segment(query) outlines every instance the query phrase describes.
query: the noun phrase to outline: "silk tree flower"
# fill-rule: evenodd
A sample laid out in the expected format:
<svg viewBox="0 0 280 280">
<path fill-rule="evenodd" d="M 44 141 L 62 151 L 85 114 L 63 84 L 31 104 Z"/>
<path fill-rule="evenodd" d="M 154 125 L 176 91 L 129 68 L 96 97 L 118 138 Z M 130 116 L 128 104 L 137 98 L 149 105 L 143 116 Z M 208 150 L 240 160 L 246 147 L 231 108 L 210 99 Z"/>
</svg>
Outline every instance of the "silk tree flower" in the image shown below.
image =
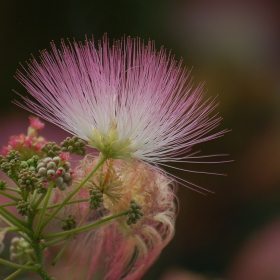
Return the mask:
<svg viewBox="0 0 280 280">
<path fill-rule="evenodd" d="M 148 41 L 147 46 L 139 39 L 126 38 L 115 42 L 111 47 L 105 35 L 103 41 L 98 43 L 97 49 L 93 40 L 86 39 L 84 44 L 80 42 L 67 43 L 62 41 L 60 50 L 51 42 L 52 52 L 42 51 L 39 62 L 33 57 L 23 72 L 18 71 L 16 76 L 18 80 L 37 101 L 21 96 L 26 104 L 16 103 L 20 106 L 57 125 L 70 133 L 87 141 L 90 147 L 96 148 L 108 158 L 121 159 L 128 161 L 137 159 L 153 166 L 166 166 L 168 162 L 189 162 L 199 158 L 190 153 L 191 148 L 196 144 L 222 136 L 225 130 L 211 134 L 208 133 L 219 125 L 221 118 L 212 113 L 217 106 L 215 99 L 204 99 L 203 82 L 194 89 L 192 79 L 188 82 L 190 71 L 182 67 L 182 60 L 176 62 L 173 56 L 162 47 L 158 52 L 153 41 Z"/>
<path fill-rule="evenodd" d="M 31 158 L 34 155 L 43 156 L 44 152 L 41 151 L 41 149 L 45 144 L 48 141 L 42 136 L 38 136 L 38 131 L 44 128 L 44 123 L 41 122 L 38 118 L 30 116 L 32 117 L 29 118 L 30 122 L 30 126 L 28 128 L 27 135 L 23 134 L 22 134 L 15 136 L 11 136 L 8 145 L 3 147 L 2 149 L 2 153 L 5 157 L 9 151 L 14 150 L 19 151 L 21 155 L 21 159 L 24 160 Z"/>
<path fill-rule="evenodd" d="M 140 279 L 156 259 L 174 235 L 174 229 L 176 210 L 174 199 L 175 186 L 170 179 L 149 166 L 137 160 L 129 162 L 109 158 L 104 164 L 88 181 L 75 197 L 75 199 L 87 198 L 90 191 L 100 191 L 103 195 L 103 203 L 98 209 L 94 210 L 87 216 L 89 202 L 84 202 L 69 205 L 64 212 L 65 217 L 70 214 L 78 221 L 85 217 L 84 225 L 108 216 L 116 214 L 129 208 L 131 199 L 135 199 L 137 203 L 141 205 L 144 216 L 138 220 L 136 224 L 127 225 L 125 217 L 121 217 L 84 233 L 77 235 L 68 247 L 68 260 L 64 259 L 63 266 L 58 268 L 55 276 L 59 277 L 59 272 L 63 271 L 63 275 L 70 279 L 105 279 L 109 280 L 122 279 L 132 280 Z M 97 163 L 100 158 L 87 155 L 76 171 L 76 184 L 83 180 L 86 176 Z M 72 187 L 64 192 L 55 191 L 52 203 L 60 202 L 69 190 L 70 192 Z M 53 231 L 56 224 L 50 224 L 48 230 Z"/>
</svg>

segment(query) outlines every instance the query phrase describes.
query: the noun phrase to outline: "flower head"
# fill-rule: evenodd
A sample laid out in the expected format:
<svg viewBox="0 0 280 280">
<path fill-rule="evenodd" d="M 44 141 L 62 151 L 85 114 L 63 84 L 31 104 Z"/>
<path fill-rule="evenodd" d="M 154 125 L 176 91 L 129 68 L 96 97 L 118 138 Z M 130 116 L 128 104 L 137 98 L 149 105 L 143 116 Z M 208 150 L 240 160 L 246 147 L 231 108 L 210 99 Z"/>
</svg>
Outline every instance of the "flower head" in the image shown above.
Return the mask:
<svg viewBox="0 0 280 280">
<path fill-rule="evenodd" d="M 32 116 L 28 119 L 30 119 L 30 127 L 37 131 L 38 130 L 42 130 L 40 129 L 44 128 L 44 123 L 42 122 L 37 118 L 33 116 Z"/>
<path fill-rule="evenodd" d="M 38 118 L 34 117 L 30 117 L 30 126 L 28 127 L 28 131 L 27 135 L 23 134 L 22 134 L 15 136 L 11 136 L 7 146 L 3 147 L 2 152 L 2 153 L 5 157 L 9 151 L 14 150 L 19 151 L 21 156 L 21 159 L 24 160 L 31 158 L 34 155 L 43 156 L 44 153 L 43 153 L 41 149 L 45 144 L 47 142 L 45 138 L 41 136 L 38 136 L 38 130 L 42 129 L 44 127 L 44 123 L 41 122 Z"/>
<path fill-rule="evenodd" d="M 80 42 L 68 43 L 62 41 L 60 50 L 51 42 L 52 53 L 45 50 L 41 52 L 40 63 L 33 58 L 25 70 L 25 74 L 17 71 L 17 78 L 27 90 L 39 102 L 35 102 L 25 97 L 21 96 L 27 105 L 16 103 L 20 106 L 59 126 L 69 132 L 87 141 L 90 147 L 96 148 L 108 158 L 121 159 L 129 161 L 135 158 L 151 165 L 175 161 L 186 161 L 191 159 L 187 153 L 193 145 L 222 136 L 225 130 L 209 136 L 209 132 L 219 124 L 221 118 L 211 114 L 217 105 L 214 99 L 204 100 L 203 83 L 194 89 L 191 81 L 187 83 L 190 71 L 182 67 L 182 60 L 176 62 L 173 56 L 162 47 L 159 51 L 156 51 L 154 42 L 150 41 L 145 45 L 138 39 L 127 38 L 115 42 L 111 47 L 105 35 L 103 41 L 98 43 L 97 49 L 93 41 L 86 39 L 84 44 Z"/>
</svg>

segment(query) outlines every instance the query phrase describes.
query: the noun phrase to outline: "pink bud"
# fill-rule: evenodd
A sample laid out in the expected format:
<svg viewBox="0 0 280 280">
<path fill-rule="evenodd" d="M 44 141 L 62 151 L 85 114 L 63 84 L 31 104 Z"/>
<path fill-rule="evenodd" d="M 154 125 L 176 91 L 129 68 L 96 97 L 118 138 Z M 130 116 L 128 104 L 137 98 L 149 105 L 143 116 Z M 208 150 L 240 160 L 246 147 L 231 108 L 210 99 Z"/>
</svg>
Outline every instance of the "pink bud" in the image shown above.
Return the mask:
<svg viewBox="0 0 280 280">
<path fill-rule="evenodd" d="M 39 120 L 39 118 L 31 116 L 29 118 L 30 122 L 30 126 L 35 130 L 42 130 L 40 129 L 44 128 L 44 123 Z"/>
</svg>

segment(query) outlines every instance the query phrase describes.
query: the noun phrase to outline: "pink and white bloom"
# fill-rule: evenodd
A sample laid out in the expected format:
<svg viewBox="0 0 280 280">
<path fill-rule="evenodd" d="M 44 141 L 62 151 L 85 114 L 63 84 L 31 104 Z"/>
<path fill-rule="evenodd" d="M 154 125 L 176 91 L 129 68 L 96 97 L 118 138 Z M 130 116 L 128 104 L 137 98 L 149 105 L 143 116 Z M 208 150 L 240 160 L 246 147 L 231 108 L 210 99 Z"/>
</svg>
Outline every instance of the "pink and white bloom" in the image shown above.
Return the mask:
<svg viewBox="0 0 280 280">
<path fill-rule="evenodd" d="M 145 46 L 140 39 L 127 38 L 115 42 L 111 47 L 105 35 L 103 41 L 98 43 L 97 49 L 93 41 L 86 39 L 84 44 L 80 42 L 68 43 L 62 41 L 60 50 L 51 42 L 52 52 L 42 51 L 39 62 L 33 58 L 24 69 L 25 73 L 18 71 L 16 77 L 28 91 L 38 102 L 34 102 L 27 97 L 21 96 L 27 105 L 16 103 L 20 106 L 59 126 L 63 129 L 87 141 L 90 146 L 97 149 L 109 158 L 129 160 L 137 159 L 151 165 L 180 161 L 191 161 L 190 148 L 196 144 L 222 136 L 226 130 L 209 135 L 210 131 L 217 127 L 220 122 L 221 118 L 211 112 L 218 106 L 214 98 L 204 101 L 203 84 L 199 84 L 194 90 L 192 80 L 187 82 L 190 72 L 182 66 L 182 60 L 176 62 L 173 56 L 162 47 L 159 51 L 156 51 L 154 42 L 150 41 Z"/>
</svg>

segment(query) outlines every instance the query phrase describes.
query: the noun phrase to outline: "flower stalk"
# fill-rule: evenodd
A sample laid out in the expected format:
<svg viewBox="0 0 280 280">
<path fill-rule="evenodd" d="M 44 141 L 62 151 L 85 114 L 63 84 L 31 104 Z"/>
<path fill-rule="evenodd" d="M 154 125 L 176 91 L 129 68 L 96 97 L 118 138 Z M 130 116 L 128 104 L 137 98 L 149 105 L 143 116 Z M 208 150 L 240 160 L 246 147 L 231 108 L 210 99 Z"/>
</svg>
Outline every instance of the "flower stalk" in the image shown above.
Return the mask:
<svg viewBox="0 0 280 280">
<path fill-rule="evenodd" d="M 91 229 L 98 226 L 122 216 L 127 215 L 129 212 L 129 210 L 127 210 L 122 212 L 100 220 L 96 222 L 94 222 L 85 226 L 80 227 L 66 232 L 61 232 L 53 234 L 48 234 L 42 235 L 43 240 L 44 239 L 48 239 L 57 237 L 66 236 L 73 234 L 79 234 L 83 232 Z"/>
<path fill-rule="evenodd" d="M 34 235 L 35 239 L 37 239 L 41 230 L 43 229 L 43 226 L 41 227 L 43 220 L 46 209 L 51 195 L 52 191 L 54 187 L 54 183 L 51 183 L 48 189 L 45 199 L 43 207 L 41 211 L 40 212 L 39 218 Z"/>
</svg>

